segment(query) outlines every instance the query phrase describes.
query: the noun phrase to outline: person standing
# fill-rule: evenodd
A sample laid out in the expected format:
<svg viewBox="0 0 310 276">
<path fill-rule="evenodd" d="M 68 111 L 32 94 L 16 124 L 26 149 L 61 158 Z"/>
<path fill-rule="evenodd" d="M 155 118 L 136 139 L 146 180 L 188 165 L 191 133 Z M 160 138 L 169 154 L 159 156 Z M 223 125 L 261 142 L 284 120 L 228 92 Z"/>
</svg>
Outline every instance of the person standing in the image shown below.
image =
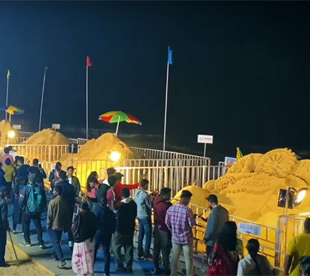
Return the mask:
<svg viewBox="0 0 310 276">
<path fill-rule="evenodd" d="M 5 148 L 4 149 L 4 153 L 1 158 L 0 162 L 1 162 L 3 166 L 6 166 L 5 161 L 5 160 L 9 158 L 11 161 L 12 164 L 14 161 L 13 157 L 8 153 L 10 153 L 10 149 L 11 148 L 7 147 Z"/>
<path fill-rule="evenodd" d="M 187 208 L 192 196 L 191 191 L 183 190 L 181 194 L 180 202 L 177 204 L 170 207 L 167 211 L 165 221 L 166 225 L 171 232 L 172 238 L 172 249 L 171 272 L 171 276 L 177 276 L 177 269 L 181 251 L 183 251 L 186 269 L 186 275 L 191 276 L 193 268 L 193 236 L 192 229 L 195 224 L 195 219 L 191 209 Z"/>
<path fill-rule="evenodd" d="M 6 183 L 7 192 L 7 196 L 9 201 L 11 200 L 12 188 L 12 184 L 15 172 L 15 170 L 13 166 L 10 158 L 7 158 L 5 161 L 6 166 L 2 166 L 2 170 L 4 171 L 4 176 Z"/>
<path fill-rule="evenodd" d="M 117 200 L 116 207 L 117 207 L 121 204 L 122 198 L 121 192 L 124 188 L 128 188 L 129 190 L 133 190 L 139 188 L 140 183 L 132 184 L 123 184 L 122 185 L 121 180 L 124 175 L 122 173 L 118 172 L 115 173 L 115 174 L 117 182 L 115 188 L 114 187 L 116 198 L 116 202 Z"/>
<path fill-rule="evenodd" d="M 29 169 L 29 173 L 33 173 L 37 175 L 36 182 L 44 188 L 44 179 L 48 178 L 44 170 L 39 163 L 39 160 L 37 159 L 33 159 L 33 161 L 32 165 Z"/>
<path fill-rule="evenodd" d="M 16 172 L 16 179 L 18 183 L 19 184 L 23 185 L 27 185 L 28 181 L 28 175 L 30 166 L 26 164 L 24 164 L 24 157 L 20 156 L 17 160 L 17 164 L 18 168 Z"/>
<path fill-rule="evenodd" d="M 5 197 L 6 197 L 6 187 L 0 187 L 0 237 L 0 267 L 9 267 L 10 265 L 5 262 L 6 240 L 7 242 L 7 231 L 9 230 L 8 217 L 8 204 Z"/>
<path fill-rule="evenodd" d="M 296 236 L 289 241 L 286 254 L 285 265 L 284 270 L 285 268 L 285 275 L 296 276 L 298 276 L 300 272 L 300 264 L 299 262 L 302 257 L 310 256 L 310 218 L 307 218 L 304 223 L 304 233 L 302 233 Z"/>
<path fill-rule="evenodd" d="M 51 200 L 48 207 L 47 218 L 47 231 L 57 257 L 60 261 L 60 265 L 58 267 L 61 269 L 68 269 L 65 260 L 60 243 L 61 241 L 62 232 L 65 232 L 69 230 L 71 226 L 72 214 L 67 202 L 64 199 L 62 195 L 62 188 L 60 185 L 56 185 L 54 191 L 55 198 Z"/>
<path fill-rule="evenodd" d="M 121 271 L 125 270 L 130 273 L 132 273 L 133 255 L 133 241 L 135 226 L 135 221 L 137 214 L 137 206 L 134 200 L 130 196 L 130 192 L 128 188 L 124 188 L 121 192 L 122 198 L 121 204 L 118 206 L 116 218 L 117 218 L 116 231 L 113 239 L 113 243 L 114 253 L 117 264 L 116 271 Z M 121 252 L 122 247 L 124 247 L 125 253 L 125 266 L 124 268 Z"/>
<path fill-rule="evenodd" d="M 96 215 L 100 207 L 99 206 L 96 195 L 98 190 L 99 184 L 97 178 L 93 177 L 91 177 L 87 182 L 88 187 L 87 191 L 87 195 L 86 199 L 88 204 L 91 211 Z"/>
<path fill-rule="evenodd" d="M 172 204 L 170 203 L 171 193 L 171 188 L 162 188 L 159 195 L 155 199 L 153 204 L 154 214 L 154 244 L 153 249 L 154 257 L 153 255 L 155 269 L 153 274 L 158 274 L 162 273 L 159 267 L 159 262 L 160 252 L 162 252 L 162 258 L 164 269 L 164 275 L 170 275 L 169 260 L 171 245 L 171 234 L 168 228 L 165 223 L 165 220 L 167 211 Z"/>
<path fill-rule="evenodd" d="M 31 220 L 34 222 L 37 233 L 38 242 L 41 248 L 45 250 L 45 247 L 42 235 L 41 217 L 41 213 L 46 209 L 46 203 L 44 200 L 45 197 L 43 195 L 44 191 L 41 186 L 37 185 L 35 182 L 36 178 L 36 174 L 32 174 L 30 173 L 28 177 L 28 184 L 22 192 L 19 199 L 20 208 L 22 209 L 22 222 L 23 234 L 25 242 L 20 245 L 31 247 L 30 234 L 30 224 Z"/>
<path fill-rule="evenodd" d="M 73 166 L 69 166 L 67 169 L 67 177 L 69 184 L 70 184 L 74 187 L 75 195 L 76 200 L 79 197 L 81 189 L 79 179 L 75 176 L 73 175 L 74 169 L 74 167 Z"/>
<path fill-rule="evenodd" d="M 109 276 L 110 274 L 110 247 L 111 243 L 112 235 L 115 231 L 116 225 L 116 220 L 114 212 L 105 204 L 105 205 L 101 206 L 97 214 L 98 224 L 98 229 L 95 238 L 96 242 L 95 249 L 95 256 L 100 245 L 102 245 L 103 249 L 104 259 L 105 262 L 104 267 L 104 276 Z"/>
<path fill-rule="evenodd" d="M 68 183 L 67 176 L 65 171 L 61 171 L 59 174 L 59 180 L 60 180 L 56 186 L 58 185 L 62 187 L 62 195 L 63 199 L 67 202 L 69 209 L 69 210 L 71 213 L 71 219 L 73 215 L 73 213 L 75 202 L 75 194 L 74 187 Z M 72 233 L 70 228 L 68 231 L 68 244 L 71 251 L 73 250 L 73 238 Z"/>
<path fill-rule="evenodd" d="M 117 182 L 116 177 L 116 176 L 112 175 L 114 176 L 109 177 L 108 180 L 110 187 L 107 191 L 107 204 L 111 210 L 115 212 L 116 210 L 116 204 L 117 204 L 115 188 Z"/>
<path fill-rule="evenodd" d="M 139 222 L 138 248 L 138 258 L 142 259 L 146 259 L 152 261 L 152 256 L 150 253 L 150 249 L 152 233 L 151 212 L 152 206 L 150 198 L 147 192 L 149 183 L 148 179 L 143 179 L 140 184 L 140 189 L 137 190 L 135 196 L 135 201 L 137 205 L 137 218 Z M 144 236 L 146 236 L 145 247 L 143 251 L 143 242 Z"/>
<path fill-rule="evenodd" d="M 227 210 L 225 208 L 218 204 L 218 199 L 216 195 L 212 194 L 211 193 L 207 199 L 208 200 L 210 209 L 212 210 L 210 215 L 207 221 L 207 226 L 204 238 L 207 248 L 207 255 L 209 256 L 212 251 L 219 234 L 220 233 L 225 222 L 229 221 L 229 214 Z"/>
<path fill-rule="evenodd" d="M 74 247 L 72 257 L 72 269 L 77 276 L 90 275 L 94 275 L 94 259 L 95 243 L 94 238 L 97 228 L 97 220 L 96 215 L 91 212 L 87 203 L 88 202 L 83 202 L 80 207 L 78 211 L 79 220 L 79 224 L 76 232 L 74 238 Z"/>
<path fill-rule="evenodd" d="M 273 271 L 273 267 L 265 256 L 258 254 L 260 245 L 258 240 L 254 239 L 249 239 L 246 246 L 248 253 L 250 254 L 243 259 L 239 261 L 238 265 L 237 276 L 259 275 L 270 276 L 276 275 Z"/>
<path fill-rule="evenodd" d="M 60 173 L 62 170 L 62 164 L 59 162 L 57 162 L 54 169 L 52 171 L 49 176 L 50 186 L 50 191 L 53 192 L 53 190 L 56 185 L 56 184 L 60 182 Z"/>
<path fill-rule="evenodd" d="M 103 206 L 107 204 L 107 192 L 110 187 L 110 182 L 111 181 L 116 182 L 116 179 L 114 175 L 115 173 L 116 172 L 114 168 L 108 168 L 107 171 L 108 178 L 104 180 L 100 186 L 100 187 L 97 194 L 97 200 L 100 205 Z M 113 179 L 114 177 L 115 179 L 115 180 Z M 108 180 L 110 179 L 110 181 Z"/>
</svg>

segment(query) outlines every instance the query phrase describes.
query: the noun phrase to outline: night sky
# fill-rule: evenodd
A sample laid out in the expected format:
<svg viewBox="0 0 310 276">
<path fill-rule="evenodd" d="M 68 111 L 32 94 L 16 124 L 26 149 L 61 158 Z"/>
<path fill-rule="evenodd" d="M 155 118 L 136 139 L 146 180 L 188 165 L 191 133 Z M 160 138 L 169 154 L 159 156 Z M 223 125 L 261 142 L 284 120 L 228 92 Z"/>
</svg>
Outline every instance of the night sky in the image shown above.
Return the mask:
<svg viewBox="0 0 310 276">
<path fill-rule="evenodd" d="M 174 51 L 173 64 L 170 69 L 169 100 L 167 139 L 170 144 L 196 147 L 197 134 L 213 134 L 215 143 L 211 148 L 233 153 L 238 145 L 245 151 L 285 146 L 303 151 L 307 150 L 310 139 L 309 121 L 310 29 L 310 3 L 304 2 L 237 2 L 93 2 L 27 2 L 0 2 L 0 104 L 5 105 L 6 71 L 11 70 L 9 103 L 25 109 L 25 113 L 21 118 L 24 122 L 24 129 L 35 130 L 37 126 L 44 66 L 48 65 L 43 120 L 43 126 L 48 126 L 52 123 L 59 123 L 64 126 L 85 127 L 85 69 L 86 55 L 90 56 L 94 65 L 89 70 L 90 128 L 106 128 L 111 126 L 97 120 L 99 115 L 109 110 L 121 110 L 132 114 L 143 122 L 143 126 L 122 125 L 120 130 L 127 133 L 162 134 L 163 127 L 167 50 L 169 44 Z"/>
</svg>

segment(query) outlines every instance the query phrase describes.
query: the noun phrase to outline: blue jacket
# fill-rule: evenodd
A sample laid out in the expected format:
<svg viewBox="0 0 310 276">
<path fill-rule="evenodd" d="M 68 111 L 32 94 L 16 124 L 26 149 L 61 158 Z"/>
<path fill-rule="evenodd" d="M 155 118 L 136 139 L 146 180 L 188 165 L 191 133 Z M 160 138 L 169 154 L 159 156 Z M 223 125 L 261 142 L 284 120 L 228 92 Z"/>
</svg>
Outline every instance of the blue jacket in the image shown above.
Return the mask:
<svg viewBox="0 0 310 276">
<path fill-rule="evenodd" d="M 151 212 L 152 206 L 149 195 L 148 195 L 146 191 L 139 189 L 137 189 L 135 195 L 135 201 L 137 205 L 137 218 L 142 219 L 152 218 L 151 217 Z"/>
</svg>

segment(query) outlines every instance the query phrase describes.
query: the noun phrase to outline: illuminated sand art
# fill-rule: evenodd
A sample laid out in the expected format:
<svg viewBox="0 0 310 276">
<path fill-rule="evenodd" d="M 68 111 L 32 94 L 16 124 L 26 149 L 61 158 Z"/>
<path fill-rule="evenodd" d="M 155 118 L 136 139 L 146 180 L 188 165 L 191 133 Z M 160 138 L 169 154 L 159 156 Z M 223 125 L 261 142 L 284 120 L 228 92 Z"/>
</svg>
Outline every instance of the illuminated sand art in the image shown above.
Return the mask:
<svg viewBox="0 0 310 276">
<path fill-rule="evenodd" d="M 51 129 L 45 129 L 41 131 L 34 134 L 25 141 L 24 144 L 44 145 L 69 145 L 70 143 L 69 139 L 67 138 L 62 134 L 61 133 Z"/>
</svg>

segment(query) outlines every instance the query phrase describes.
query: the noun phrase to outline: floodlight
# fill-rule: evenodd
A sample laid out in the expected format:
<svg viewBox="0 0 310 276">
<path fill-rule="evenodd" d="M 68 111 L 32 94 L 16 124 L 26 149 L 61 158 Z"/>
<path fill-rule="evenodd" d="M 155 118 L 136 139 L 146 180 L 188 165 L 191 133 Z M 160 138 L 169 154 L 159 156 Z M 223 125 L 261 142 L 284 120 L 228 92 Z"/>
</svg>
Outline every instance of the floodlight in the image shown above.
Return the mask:
<svg viewBox="0 0 310 276">
<path fill-rule="evenodd" d="M 113 151 L 110 156 L 111 161 L 116 162 L 120 159 L 121 155 L 119 152 L 115 151 Z"/>
</svg>

